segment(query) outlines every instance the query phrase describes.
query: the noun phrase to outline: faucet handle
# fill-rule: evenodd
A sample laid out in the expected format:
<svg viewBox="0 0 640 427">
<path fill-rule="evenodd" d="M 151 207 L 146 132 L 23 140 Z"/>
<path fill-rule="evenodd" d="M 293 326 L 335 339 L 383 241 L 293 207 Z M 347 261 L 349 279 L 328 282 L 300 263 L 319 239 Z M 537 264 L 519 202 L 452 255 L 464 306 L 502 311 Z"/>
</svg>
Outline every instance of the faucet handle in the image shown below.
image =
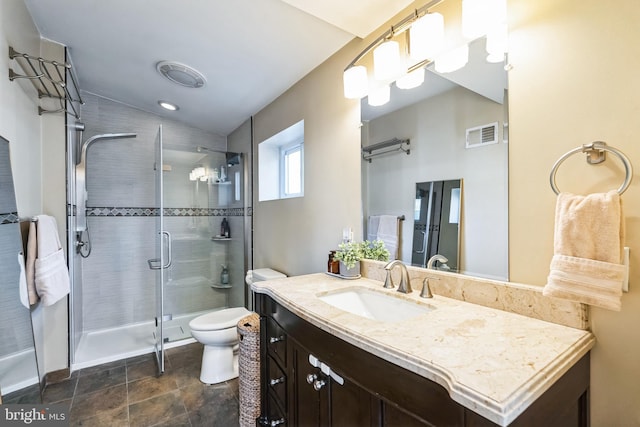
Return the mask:
<svg viewBox="0 0 640 427">
<path fill-rule="evenodd" d="M 420 294 L 420 297 L 425 298 L 433 298 L 433 295 L 430 288 L 429 281 L 430 277 L 425 277 L 423 280 L 423 285 L 422 290 Z M 438 280 L 437 277 L 436 280 Z"/>
<path fill-rule="evenodd" d="M 387 270 L 386 272 L 386 276 L 383 288 L 390 289 L 395 287 L 391 275 L 391 270 Z"/>
</svg>

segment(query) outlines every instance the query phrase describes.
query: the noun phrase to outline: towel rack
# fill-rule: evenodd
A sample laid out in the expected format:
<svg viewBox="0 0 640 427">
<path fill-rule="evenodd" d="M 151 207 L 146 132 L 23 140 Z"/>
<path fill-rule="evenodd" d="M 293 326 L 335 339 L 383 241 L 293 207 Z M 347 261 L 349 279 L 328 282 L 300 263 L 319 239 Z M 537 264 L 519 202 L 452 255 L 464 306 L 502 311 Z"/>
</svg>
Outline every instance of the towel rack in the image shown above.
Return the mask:
<svg viewBox="0 0 640 427">
<path fill-rule="evenodd" d="M 363 147 L 362 148 L 362 158 L 370 163 L 372 158 L 381 155 L 398 151 L 402 151 L 408 155 L 410 154 L 410 139 L 401 139 L 393 137 L 395 138 L 378 143 Z M 373 151 L 382 150 L 385 149 L 387 150 L 374 153 Z"/>
<path fill-rule="evenodd" d="M 38 107 L 38 114 L 65 112 L 72 114 L 79 120 L 80 112 L 76 104 L 83 105 L 84 101 L 82 99 L 72 63 L 68 62 L 58 62 L 16 51 L 13 47 L 9 46 L 9 59 L 13 61 L 24 70 L 25 74 L 19 74 L 9 67 L 9 80 L 23 79 L 30 80 L 37 91 L 39 99 L 46 98 L 54 100 L 55 109 L 46 109 L 41 106 Z M 65 49 L 65 57 L 69 57 L 68 49 Z M 67 75 L 72 85 L 67 84 Z"/>
<path fill-rule="evenodd" d="M 616 190 L 620 194 L 624 193 L 630 184 L 633 175 L 631 162 L 626 155 L 617 149 L 609 146 L 604 142 L 600 141 L 596 141 L 573 149 L 566 153 L 557 160 L 553 166 L 550 175 L 550 184 L 552 189 L 557 196 L 560 192 L 555 181 L 557 170 L 562 162 L 572 155 L 579 152 L 586 153 L 588 164 L 598 164 L 606 160 L 606 151 L 618 157 L 624 165 L 625 171 L 625 179 L 622 185 Z"/>
</svg>

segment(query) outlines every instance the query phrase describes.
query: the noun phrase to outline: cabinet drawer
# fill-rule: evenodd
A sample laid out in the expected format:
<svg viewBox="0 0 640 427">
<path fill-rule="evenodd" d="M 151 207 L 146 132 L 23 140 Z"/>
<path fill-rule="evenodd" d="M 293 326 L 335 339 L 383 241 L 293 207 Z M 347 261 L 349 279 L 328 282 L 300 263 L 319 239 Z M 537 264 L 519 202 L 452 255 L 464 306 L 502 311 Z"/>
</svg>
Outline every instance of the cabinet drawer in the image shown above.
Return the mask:
<svg viewBox="0 0 640 427">
<path fill-rule="evenodd" d="M 284 369 L 287 369 L 286 360 L 287 362 L 286 353 L 287 348 L 286 341 L 286 332 L 271 318 L 267 316 L 267 334 L 266 332 L 267 349 L 268 353 L 277 360 Z"/>
<path fill-rule="evenodd" d="M 287 396 L 287 376 L 280 368 L 273 358 L 269 356 L 268 358 L 268 379 L 267 383 L 268 387 L 268 393 L 276 398 L 282 408 L 286 408 Z"/>
<path fill-rule="evenodd" d="M 276 401 L 276 399 L 270 394 L 268 394 L 267 405 L 267 409 L 266 413 L 267 417 L 266 423 L 262 425 L 273 426 L 287 426 L 286 418 L 282 410 Z"/>
</svg>

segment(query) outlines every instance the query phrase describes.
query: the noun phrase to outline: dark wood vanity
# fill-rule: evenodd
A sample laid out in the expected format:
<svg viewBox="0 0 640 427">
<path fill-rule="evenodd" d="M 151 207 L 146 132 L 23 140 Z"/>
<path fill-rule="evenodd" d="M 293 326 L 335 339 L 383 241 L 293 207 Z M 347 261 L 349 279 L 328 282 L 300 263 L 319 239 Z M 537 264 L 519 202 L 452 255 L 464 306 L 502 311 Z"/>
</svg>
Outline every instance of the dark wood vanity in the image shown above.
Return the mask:
<svg viewBox="0 0 640 427">
<path fill-rule="evenodd" d="M 444 387 L 417 374 L 387 361 L 326 332 L 294 314 L 265 294 L 256 294 L 256 311 L 261 315 L 261 396 L 262 412 L 257 425 L 276 426 L 492 426 L 498 425 L 452 400 Z M 513 421 L 509 426 L 526 426 L 565 427 L 589 425 L 589 353 L 587 353 L 542 395 Z"/>
</svg>

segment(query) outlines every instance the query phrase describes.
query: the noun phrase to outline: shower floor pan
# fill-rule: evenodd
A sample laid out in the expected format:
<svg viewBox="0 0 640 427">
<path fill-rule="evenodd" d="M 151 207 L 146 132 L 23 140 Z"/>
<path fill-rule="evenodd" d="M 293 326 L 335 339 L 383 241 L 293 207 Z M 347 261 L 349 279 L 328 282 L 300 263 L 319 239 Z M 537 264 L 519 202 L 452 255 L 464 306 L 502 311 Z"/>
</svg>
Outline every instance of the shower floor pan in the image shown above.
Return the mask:
<svg viewBox="0 0 640 427">
<path fill-rule="evenodd" d="M 77 370 L 110 362 L 153 352 L 155 341 L 155 326 L 154 321 L 128 325 L 115 328 L 84 332 L 81 337 L 71 370 Z M 196 342 L 191 336 L 188 324 L 191 320 L 203 313 L 195 313 L 174 318 L 170 326 L 165 329 L 165 345 L 165 349 L 176 347 Z M 170 342 L 166 342 L 167 337 Z"/>
</svg>

